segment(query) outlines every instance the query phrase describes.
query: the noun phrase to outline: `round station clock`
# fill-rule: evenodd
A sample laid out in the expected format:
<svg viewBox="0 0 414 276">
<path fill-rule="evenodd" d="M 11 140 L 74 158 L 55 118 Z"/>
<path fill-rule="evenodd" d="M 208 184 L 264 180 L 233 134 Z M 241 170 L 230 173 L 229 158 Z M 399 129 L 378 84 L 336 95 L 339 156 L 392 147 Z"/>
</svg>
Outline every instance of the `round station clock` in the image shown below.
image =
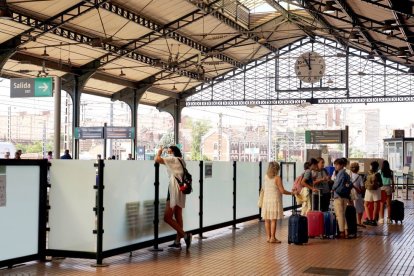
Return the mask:
<svg viewBox="0 0 414 276">
<path fill-rule="evenodd" d="M 295 66 L 295 72 L 298 78 L 302 81 L 308 83 L 314 83 L 319 81 L 323 76 L 325 72 L 325 62 L 322 56 L 315 52 L 311 51 L 312 52 L 306 52 L 300 55 L 296 61 Z"/>
</svg>

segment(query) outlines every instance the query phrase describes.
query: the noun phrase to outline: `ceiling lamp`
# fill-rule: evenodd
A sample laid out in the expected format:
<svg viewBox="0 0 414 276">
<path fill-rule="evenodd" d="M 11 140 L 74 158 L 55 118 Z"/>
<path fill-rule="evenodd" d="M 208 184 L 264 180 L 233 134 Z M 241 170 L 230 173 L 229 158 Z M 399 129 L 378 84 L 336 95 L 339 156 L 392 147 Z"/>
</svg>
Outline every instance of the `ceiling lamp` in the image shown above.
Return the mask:
<svg viewBox="0 0 414 276">
<path fill-rule="evenodd" d="M 330 84 L 334 83 L 332 79 L 330 77 L 326 83 L 329 84 Z"/>
<path fill-rule="evenodd" d="M 397 54 L 397 57 L 402 58 L 406 58 L 407 56 L 407 54 L 405 48 L 400 48 Z"/>
<path fill-rule="evenodd" d="M 337 53 L 336 52 L 336 57 L 344 57 L 348 56 L 344 53 L 341 52 Z"/>
<path fill-rule="evenodd" d="M 45 46 L 43 54 L 40 56 L 44 57 L 48 57 L 49 55 L 46 50 L 46 48 Z"/>
<path fill-rule="evenodd" d="M 335 4 L 335 1 L 326 1 L 325 5 L 322 11 L 324 13 L 334 13 L 336 10 L 333 5 Z"/>
<path fill-rule="evenodd" d="M 351 41 L 357 41 L 359 40 L 359 36 L 357 31 L 352 31 L 349 36 L 348 39 Z"/>
<path fill-rule="evenodd" d="M 391 40 L 395 38 L 393 31 L 392 31 L 388 33 L 386 37 L 386 40 Z"/>
<path fill-rule="evenodd" d="M 122 68 L 119 75 L 121 77 L 123 77 L 127 75 L 123 72 Z"/>
<path fill-rule="evenodd" d="M 172 90 L 173 91 L 177 91 L 177 89 L 174 83 Z"/>
<path fill-rule="evenodd" d="M 394 20 L 386 20 L 385 19 L 384 24 L 382 27 L 382 32 L 387 34 L 392 33 L 393 29 L 396 24 Z"/>
<path fill-rule="evenodd" d="M 365 72 L 361 71 L 357 73 L 359 74 L 358 75 L 362 76 L 366 76 L 367 74 Z"/>
</svg>

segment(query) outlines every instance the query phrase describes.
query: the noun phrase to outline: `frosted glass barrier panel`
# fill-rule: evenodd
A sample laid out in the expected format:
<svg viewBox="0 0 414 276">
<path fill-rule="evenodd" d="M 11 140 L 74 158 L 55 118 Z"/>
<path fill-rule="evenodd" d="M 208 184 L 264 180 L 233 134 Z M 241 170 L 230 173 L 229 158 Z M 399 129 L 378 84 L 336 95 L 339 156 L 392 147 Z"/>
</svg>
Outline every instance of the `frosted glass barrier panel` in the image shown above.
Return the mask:
<svg viewBox="0 0 414 276">
<path fill-rule="evenodd" d="M 187 169 L 192 176 L 192 180 L 193 190 L 191 194 L 186 195 L 186 205 L 183 211 L 183 216 L 184 230 L 186 231 L 196 229 L 198 229 L 199 225 L 199 191 L 200 193 L 199 184 L 200 177 L 199 173 L 200 169 L 199 164 L 201 163 L 198 161 L 186 161 L 186 165 Z M 163 221 L 163 217 L 168 189 L 168 179 L 166 167 L 164 165 L 160 165 L 160 229 L 159 236 L 162 237 L 173 234 L 176 232 L 169 226 Z"/>
<path fill-rule="evenodd" d="M 209 226 L 233 220 L 233 162 L 223 162 L 218 161 L 214 162 L 204 162 L 205 167 L 204 171 L 206 174 L 206 165 L 212 164 L 210 174 L 204 178 L 204 202 L 203 211 L 204 215 L 203 226 Z"/>
<path fill-rule="evenodd" d="M 103 240 L 103 250 L 109 250 L 153 239 L 154 227 L 153 228 L 154 208 L 154 190 L 155 172 L 154 161 L 129 161 L 110 160 L 105 161 L 104 176 L 104 212 L 103 225 L 104 229 Z"/>
<path fill-rule="evenodd" d="M 187 166 L 187 170 L 189 171 L 192 176 L 192 182 L 193 190 L 191 194 L 186 195 L 186 206 L 183 211 L 184 230 L 186 231 L 199 228 L 199 200 L 200 186 L 199 182 L 200 178 L 200 170 L 199 161 L 186 161 Z"/>
<path fill-rule="evenodd" d="M 0 219 L 1 223 L 0 232 L 0 261 L 36 254 L 38 253 L 38 238 L 39 216 L 39 178 L 40 170 L 38 166 L 0 166 L 1 187 L 0 193 L 2 193 L 0 201 Z"/>
<path fill-rule="evenodd" d="M 160 203 L 159 210 L 159 237 L 162 237 L 170 235 L 176 233 L 169 225 L 165 223 L 163 218 L 165 209 L 166 207 L 166 202 L 168 190 L 169 181 L 166 166 L 160 163 L 159 178 L 160 183 L 159 190 L 159 205 Z M 185 220 L 184 218 L 183 216 L 183 220 Z M 186 163 L 188 162 L 187 160 Z"/>
<path fill-rule="evenodd" d="M 283 175 L 282 182 L 285 189 L 285 190 L 290 191 L 292 190 L 295 178 L 294 169 L 295 165 L 293 164 L 286 164 L 282 163 L 281 170 L 283 171 Z M 292 206 L 292 197 L 287 195 L 283 195 L 282 199 L 283 205 L 283 207 L 287 207 Z"/>
<path fill-rule="evenodd" d="M 48 238 L 49 244 L 49 249 L 88 252 L 96 252 L 96 238 L 92 231 L 96 229 L 94 206 L 95 208 L 96 191 L 93 187 L 96 183 L 96 169 L 93 160 L 56 160 L 52 160 L 52 165 L 50 169 L 51 189 L 50 187 L 49 199 L 51 208 L 49 212 L 49 222 L 50 230 Z"/>
<path fill-rule="evenodd" d="M 259 178 L 260 172 L 259 168 L 259 163 L 245 162 L 237 162 L 236 179 L 237 180 L 236 193 L 237 197 L 236 202 L 236 215 L 237 219 L 260 214 L 259 213 L 259 209 L 257 205 L 259 194 Z"/>
</svg>

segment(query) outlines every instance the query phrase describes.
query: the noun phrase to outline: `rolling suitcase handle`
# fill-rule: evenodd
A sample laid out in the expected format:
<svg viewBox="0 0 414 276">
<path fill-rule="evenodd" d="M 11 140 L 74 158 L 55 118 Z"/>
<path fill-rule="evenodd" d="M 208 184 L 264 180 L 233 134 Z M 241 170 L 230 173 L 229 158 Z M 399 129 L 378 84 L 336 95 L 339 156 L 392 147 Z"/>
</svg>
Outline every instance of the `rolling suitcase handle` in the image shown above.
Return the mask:
<svg viewBox="0 0 414 276">
<path fill-rule="evenodd" d="M 322 190 L 318 189 L 318 209 L 319 209 L 318 211 L 321 211 L 321 191 Z M 316 210 L 313 210 L 313 206 L 314 206 L 313 202 L 314 198 L 313 197 L 313 193 L 312 195 L 312 199 L 311 197 L 312 201 L 311 203 L 312 209 L 313 211 L 317 211 Z"/>
</svg>

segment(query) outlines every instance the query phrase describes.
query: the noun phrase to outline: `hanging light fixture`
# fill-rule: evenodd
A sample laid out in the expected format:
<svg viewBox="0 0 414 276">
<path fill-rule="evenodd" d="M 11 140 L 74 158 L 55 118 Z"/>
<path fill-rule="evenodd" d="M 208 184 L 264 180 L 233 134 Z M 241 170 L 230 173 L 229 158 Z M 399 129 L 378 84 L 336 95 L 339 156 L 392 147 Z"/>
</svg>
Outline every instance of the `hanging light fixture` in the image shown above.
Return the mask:
<svg viewBox="0 0 414 276">
<path fill-rule="evenodd" d="M 334 83 L 332 79 L 330 77 L 326 83 L 329 85 L 333 83 Z"/>
<path fill-rule="evenodd" d="M 177 91 L 177 89 L 174 83 L 172 90 L 173 91 Z"/>
<path fill-rule="evenodd" d="M 44 47 L 44 51 L 42 55 L 40 56 L 44 57 L 48 57 L 49 55 L 46 50 L 46 47 Z"/>
<path fill-rule="evenodd" d="M 400 48 L 399 49 L 397 55 L 397 57 L 401 58 L 405 58 L 407 57 L 407 53 L 404 47 Z"/>
<path fill-rule="evenodd" d="M 396 25 L 396 22 L 393 20 L 386 20 L 385 19 L 384 24 L 381 29 L 382 29 L 382 32 L 387 34 L 392 33 L 393 30 L 395 25 Z"/>
<path fill-rule="evenodd" d="M 336 10 L 333 5 L 335 4 L 335 1 L 326 1 L 324 8 L 322 10 L 323 13 L 334 13 Z"/>
<path fill-rule="evenodd" d="M 359 40 L 359 36 L 357 31 L 351 31 L 351 32 L 348 38 L 350 41 L 357 41 Z"/>
<path fill-rule="evenodd" d="M 121 77 L 123 77 L 127 75 L 123 72 L 122 68 L 119 75 Z"/>
</svg>

